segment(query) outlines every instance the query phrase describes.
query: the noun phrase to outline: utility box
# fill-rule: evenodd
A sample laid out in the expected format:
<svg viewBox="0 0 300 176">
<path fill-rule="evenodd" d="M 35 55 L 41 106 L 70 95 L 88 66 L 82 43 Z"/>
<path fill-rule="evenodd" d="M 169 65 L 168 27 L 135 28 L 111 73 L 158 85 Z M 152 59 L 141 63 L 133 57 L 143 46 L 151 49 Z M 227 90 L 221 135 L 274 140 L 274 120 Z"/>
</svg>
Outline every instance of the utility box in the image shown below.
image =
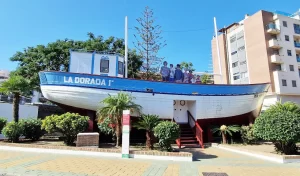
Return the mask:
<svg viewBox="0 0 300 176">
<path fill-rule="evenodd" d="M 79 133 L 77 136 L 76 147 L 99 147 L 99 133 L 95 133 L 97 132 L 93 133 Z"/>
</svg>

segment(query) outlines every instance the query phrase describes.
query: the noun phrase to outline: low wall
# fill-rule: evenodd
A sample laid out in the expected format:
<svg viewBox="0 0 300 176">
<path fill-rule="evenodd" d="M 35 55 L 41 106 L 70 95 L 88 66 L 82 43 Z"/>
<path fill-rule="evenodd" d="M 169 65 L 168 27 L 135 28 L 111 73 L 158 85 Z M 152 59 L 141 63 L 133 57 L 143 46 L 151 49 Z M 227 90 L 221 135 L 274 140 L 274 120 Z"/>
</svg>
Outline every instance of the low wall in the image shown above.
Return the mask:
<svg viewBox="0 0 300 176">
<path fill-rule="evenodd" d="M 38 114 L 38 106 L 30 105 L 19 105 L 19 119 L 33 118 L 37 118 Z M 6 118 L 8 122 L 12 121 L 13 119 L 13 105 L 9 103 L 0 103 L 0 117 L 2 117 Z M 1 133 L 0 135 L 0 139 L 3 139 L 3 135 Z"/>
</svg>

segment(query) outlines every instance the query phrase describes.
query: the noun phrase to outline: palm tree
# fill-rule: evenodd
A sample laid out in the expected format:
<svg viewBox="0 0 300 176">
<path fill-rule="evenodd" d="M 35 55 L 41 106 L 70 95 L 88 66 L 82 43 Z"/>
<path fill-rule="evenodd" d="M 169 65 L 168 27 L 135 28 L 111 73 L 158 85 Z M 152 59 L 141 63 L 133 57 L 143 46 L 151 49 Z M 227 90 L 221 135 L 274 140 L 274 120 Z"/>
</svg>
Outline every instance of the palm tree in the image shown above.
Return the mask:
<svg viewBox="0 0 300 176">
<path fill-rule="evenodd" d="M 154 136 L 153 131 L 154 127 L 158 124 L 160 120 L 158 116 L 156 115 L 151 115 L 147 114 L 149 115 L 142 115 L 141 119 L 133 126 L 139 129 L 143 129 L 146 130 L 146 144 L 147 148 L 152 150 L 153 148 Z"/>
<path fill-rule="evenodd" d="M 21 76 L 13 75 L 6 81 L 2 82 L 2 83 L 0 86 L 0 92 L 7 94 L 13 93 L 13 117 L 15 122 L 18 122 L 19 118 L 19 109 L 20 97 L 22 96 L 26 96 L 30 94 L 30 91 L 32 91 L 32 88 L 28 80 L 27 80 Z"/>
<path fill-rule="evenodd" d="M 276 102 L 276 104 L 272 105 L 268 108 L 268 110 L 269 114 L 271 112 L 278 112 L 279 110 L 293 112 L 299 114 L 300 114 L 300 106 L 297 104 L 296 103 L 287 101 L 288 102 L 283 103 L 280 101 Z"/>
<path fill-rule="evenodd" d="M 135 98 L 126 93 L 121 92 L 116 95 L 117 96 L 112 96 L 110 95 L 101 102 L 101 103 L 105 105 L 105 106 L 97 110 L 97 114 L 99 119 L 105 119 L 106 117 L 110 117 L 113 123 L 116 124 L 116 129 L 115 131 L 117 140 L 116 141 L 116 146 L 121 146 L 121 138 L 122 120 L 123 110 L 130 110 L 133 112 L 140 113 L 141 109 L 141 106 L 134 103 L 133 99 Z"/>
<path fill-rule="evenodd" d="M 227 136 L 226 138 L 227 133 L 231 136 L 232 136 L 232 132 L 236 132 L 240 131 L 241 127 L 240 129 L 240 126 L 236 125 L 229 125 L 231 126 L 221 125 L 223 126 L 213 128 L 212 131 L 214 133 L 219 132 L 219 135 L 223 136 L 222 137 L 222 143 L 225 144 L 227 143 Z"/>
</svg>

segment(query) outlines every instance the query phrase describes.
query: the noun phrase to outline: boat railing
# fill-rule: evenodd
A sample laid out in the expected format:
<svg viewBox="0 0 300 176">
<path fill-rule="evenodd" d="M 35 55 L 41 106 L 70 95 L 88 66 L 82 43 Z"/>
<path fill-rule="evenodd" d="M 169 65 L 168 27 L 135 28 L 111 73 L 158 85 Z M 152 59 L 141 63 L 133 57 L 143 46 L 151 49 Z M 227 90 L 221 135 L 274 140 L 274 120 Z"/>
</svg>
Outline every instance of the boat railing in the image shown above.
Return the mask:
<svg viewBox="0 0 300 176">
<path fill-rule="evenodd" d="M 204 148 L 203 139 L 203 131 L 201 127 L 198 123 L 194 118 L 190 112 L 188 111 L 187 110 L 188 118 L 188 123 L 193 130 L 195 134 L 195 136 L 201 147 Z"/>
<path fill-rule="evenodd" d="M 181 141 L 180 137 L 178 139 L 176 139 L 176 143 L 179 149 L 181 148 Z M 173 117 L 172 121 L 176 123 L 175 119 Z M 179 134 L 179 136 L 182 136 L 180 134 Z"/>
</svg>

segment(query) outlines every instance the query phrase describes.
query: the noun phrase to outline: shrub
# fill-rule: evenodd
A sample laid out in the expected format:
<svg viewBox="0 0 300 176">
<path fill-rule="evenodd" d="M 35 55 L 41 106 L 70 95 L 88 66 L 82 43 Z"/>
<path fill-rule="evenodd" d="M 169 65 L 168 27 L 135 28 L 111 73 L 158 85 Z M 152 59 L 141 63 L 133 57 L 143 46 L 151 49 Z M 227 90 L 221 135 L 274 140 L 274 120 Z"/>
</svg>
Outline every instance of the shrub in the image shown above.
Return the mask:
<svg viewBox="0 0 300 176">
<path fill-rule="evenodd" d="M 2 130 L 3 129 L 7 122 L 7 119 L 3 118 L 0 117 L 0 135 Z"/>
<path fill-rule="evenodd" d="M 19 121 L 23 126 L 23 137 L 24 135 L 26 139 L 32 139 L 30 140 L 35 141 L 39 140 L 40 137 L 43 136 L 43 130 L 41 129 L 42 121 L 39 119 L 23 119 Z"/>
<path fill-rule="evenodd" d="M 253 129 L 253 125 L 248 125 L 250 126 L 242 126 L 240 131 L 242 140 L 244 144 L 252 144 L 256 143 L 258 139 L 254 134 Z"/>
<path fill-rule="evenodd" d="M 111 118 L 107 117 L 108 118 L 105 118 L 102 120 L 98 122 L 98 127 L 100 131 L 101 132 L 107 135 L 113 135 L 113 140 L 115 140 L 115 126 L 112 121 Z"/>
<path fill-rule="evenodd" d="M 47 116 L 42 122 L 42 129 L 44 129 L 49 133 L 57 132 L 61 132 L 65 138 L 64 139 L 64 143 L 68 145 L 72 145 L 74 142 L 76 138 L 78 133 L 83 132 L 88 128 L 88 123 L 89 117 L 85 116 L 82 116 L 76 113 L 69 113 L 69 112 L 59 116 L 57 115 Z"/>
<path fill-rule="evenodd" d="M 172 149 L 171 145 L 180 135 L 180 130 L 179 125 L 173 122 L 167 121 L 162 121 L 164 122 L 160 122 L 154 129 L 154 135 L 159 139 L 159 143 L 158 143 L 162 150 L 172 151 Z"/>
<path fill-rule="evenodd" d="M 14 142 L 18 142 L 19 138 L 22 134 L 23 130 L 23 126 L 22 123 L 17 122 L 13 121 L 8 123 L 7 123 L 5 127 L 3 128 L 2 132 L 5 137 L 8 138 L 9 141 Z"/>
<path fill-rule="evenodd" d="M 256 119 L 254 126 L 254 135 L 265 140 L 272 141 L 275 145 L 276 151 L 281 152 L 285 154 L 293 154 L 297 153 L 296 143 L 300 138 L 300 114 L 294 111 L 279 109 L 277 111 L 272 109 L 271 111 L 266 110 L 261 116 Z"/>
</svg>

